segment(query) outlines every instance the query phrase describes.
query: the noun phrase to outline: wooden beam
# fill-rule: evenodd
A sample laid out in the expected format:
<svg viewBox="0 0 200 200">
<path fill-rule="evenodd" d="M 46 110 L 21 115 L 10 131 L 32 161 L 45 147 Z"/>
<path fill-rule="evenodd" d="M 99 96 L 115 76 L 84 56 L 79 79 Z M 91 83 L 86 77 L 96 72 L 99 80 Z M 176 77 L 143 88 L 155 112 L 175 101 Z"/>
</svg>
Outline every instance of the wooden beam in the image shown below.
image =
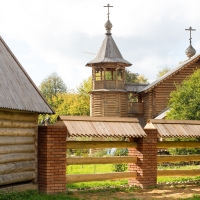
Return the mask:
<svg viewBox="0 0 200 200">
<path fill-rule="evenodd" d="M 24 152 L 28 153 L 29 152 L 35 152 L 35 148 L 36 149 L 34 144 L 21 145 L 17 144 L 15 145 L 1 145 L 0 148 L 0 154 L 16 153 Z"/>
<path fill-rule="evenodd" d="M 124 163 L 136 163 L 137 161 L 137 156 L 115 156 L 111 157 L 70 157 L 66 159 L 67 166 L 68 165 L 74 165 L 91 164 L 107 164 Z"/>
<path fill-rule="evenodd" d="M 28 171 L 24 172 L 14 173 L 10 174 L 0 175 L 0 185 L 4 185 L 13 183 L 22 182 L 30 180 L 33 180 L 35 177 L 35 171 Z"/>
<path fill-rule="evenodd" d="M 68 183 L 85 182 L 95 181 L 112 180 L 121 179 L 136 178 L 137 174 L 136 172 L 115 172 L 111 173 L 107 173 L 91 174 L 82 174 L 70 175 L 66 175 L 66 181 L 68 185 Z"/>
<path fill-rule="evenodd" d="M 158 148 L 200 148 L 200 142 L 198 141 L 165 141 L 163 142 L 158 142 L 157 147 Z"/>
<path fill-rule="evenodd" d="M 129 122 L 135 123 L 139 123 L 139 120 L 136 118 L 131 118 L 115 117 L 98 117 L 82 116 L 64 116 L 60 115 L 58 118 L 58 120 L 65 121 L 88 121 L 92 122 L 90 121 L 103 122 L 126 122 L 131 123 Z"/>
<path fill-rule="evenodd" d="M 30 161 L 35 159 L 35 152 L 33 153 L 15 153 L 0 155 L 0 164 L 5 164 L 11 162 L 26 161 Z"/>
<path fill-rule="evenodd" d="M 17 121 L 5 120 L 1 120 L 0 118 L 0 127 L 3 128 L 1 127 L 6 128 L 35 128 L 37 127 L 37 123 L 35 122 L 23 122 L 25 121 L 21 122 Z"/>
<path fill-rule="evenodd" d="M 161 156 L 163 155 L 158 155 L 157 157 L 157 161 L 158 163 L 169 162 L 175 163 L 176 162 L 180 162 L 185 161 L 183 162 L 196 161 L 200 161 L 200 155 L 184 155 L 170 156 L 166 155 L 165 157 L 165 155 Z"/>
<path fill-rule="evenodd" d="M 35 162 L 33 161 L 26 161 L 22 162 L 17 162 L 4 164 L 0 164 L 0 174 L 7 174 L 19 172 L 28 171 L 34 171 L 35 167 Z"/>
<path fill-rule="evenodd" d="M 188 124 L 186 125 L 190 124 L 199 125 L 200 123 L 200 121 L 198 120 L 173 120 L 159 119 L 150 119 L 149 121 L 154 124 Z"/>
<path fill-rule="evenodd" d="M 187 177 L 192 176 L 200 176 L 200 169 L 195 169 L 191 170 L 157 170 L 157 176 L 163 176 L 178 177 L 183 176 Z"/>
<path fill-rule="evenodd" d="M 115 141 L 67 141 L 66 143 L 67 149 L 85 149 L 102 148 L 135 148 L 137 147 L 137 143 L 133 142 L 129 142 Z"/>
<path fill-rule="evenodd" d="M 25 136 L 1 136 L 0 139 L 0 145 L 5 145 L 20 144 L 33 144 L 35 141 L 35 139 L 32 135 L 31 137 Z"/>
<path fill-rule="evenodd" d="M 0 131 L 0 136 L 34 136 L 36 131 L 36 128 L 25 129 L 23 128 L 1 128 Z"/>
</svg>

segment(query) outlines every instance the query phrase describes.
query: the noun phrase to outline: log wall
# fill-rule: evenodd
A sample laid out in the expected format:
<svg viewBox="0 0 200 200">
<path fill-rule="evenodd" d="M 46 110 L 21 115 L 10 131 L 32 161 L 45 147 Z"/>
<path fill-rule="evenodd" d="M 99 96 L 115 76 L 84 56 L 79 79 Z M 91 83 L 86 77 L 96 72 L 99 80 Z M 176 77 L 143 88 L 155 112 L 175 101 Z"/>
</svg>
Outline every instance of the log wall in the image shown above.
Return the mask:
<svg viewBox="0 0 200 200">
<path fill-rule="evenodd" d="M 127 117 L 127 94 L 124 90 L 124 92 L 114 91 L 106 91 L 108 92 L 102 91 L 95 91 L 91 92 L 91 112 L 92 110 L 91 116 L 100 117 Z"/>
<path fill-rule="evenodd" d="M 37 122 L 38 114 L 32 113 L 15 112 L 0 110 L 0 187 L 4 185 L 32 180 L 37 183 L 37 152 Z"/>
</svg>

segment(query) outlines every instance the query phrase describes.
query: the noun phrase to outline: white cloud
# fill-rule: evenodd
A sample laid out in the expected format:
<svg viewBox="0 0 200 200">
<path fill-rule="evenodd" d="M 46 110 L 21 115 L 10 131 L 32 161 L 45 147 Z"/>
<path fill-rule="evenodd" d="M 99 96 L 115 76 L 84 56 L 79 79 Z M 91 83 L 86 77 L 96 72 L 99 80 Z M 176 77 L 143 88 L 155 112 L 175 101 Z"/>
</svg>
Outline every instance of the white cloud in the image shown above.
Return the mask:
<svg viewBox="0 0 200 200">
<path fill-rule="evenodd" d="M 49 74 L 55 71 L 62 77 L 68 87 L 75 88 L 81 82 L 91 74 L 91 69 L 84 65 L 96 56 L 84 54 L 85 51 L 97 53 L 104 38 L 105 31 L 104 26 L 107 19 L 107 9 L 102 7 L 109 2 L 102 0 L 43 0 L 17 0 L 0 0 L 1 4 L 0 21 L 0 33 L 13 51 L 19 60 L 37 85 Z M 200 15 L 199 9 L 200 5 L 200 1 L 196 0 L 175 0 L 171 1 L 167 0 L 136 0 L 132 1 L 110 0 L 109 3 L 114 6 L 110 11 L 110 19 L 113 25 L 112 34 L 124 58 L 133 63 L 131 70 L 143 74 L 151 80 L 155 79 L 157 72 L 163 67 L 167 66 L 171 68 L 175 67 L 179 61 L 186 60 L 185 51 L 189 44 L 189 33 L 184 30 L 190 26 L 196 28 L 196 32 L 192 33 L 194 47 L 199 53 L 200 47 L 200 34 L 198 34 L 200 27 L 199 21 Z"/>
</svg>

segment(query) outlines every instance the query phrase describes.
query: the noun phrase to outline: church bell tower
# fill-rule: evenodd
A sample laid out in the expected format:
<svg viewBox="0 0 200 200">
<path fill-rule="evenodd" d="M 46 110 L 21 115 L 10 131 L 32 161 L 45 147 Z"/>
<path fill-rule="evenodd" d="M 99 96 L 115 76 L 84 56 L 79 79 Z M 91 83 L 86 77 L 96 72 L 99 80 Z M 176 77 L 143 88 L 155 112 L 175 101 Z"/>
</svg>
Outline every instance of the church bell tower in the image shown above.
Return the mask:
<svg viewBox="0 0 200 200">
<path fill-rule="evenodd" d="M 125 90 L 125 68 L 131 66 L 132 64 L 125 60 L 122 56 L 120 52 L 111 35 L 112 24 L 109 19 L 109 8 L 114 6 L 106 5 L 108 6 L 103 6 L 108 8 L 108 19 L 105 25 L 106 35 L 102 45 L 95 59 L 87 63 L 85 66 L 92 67 L 92 90 L 90 94 L 90 116 L 99 117 L 127 117 L 127 93 Z"/>
</svg>

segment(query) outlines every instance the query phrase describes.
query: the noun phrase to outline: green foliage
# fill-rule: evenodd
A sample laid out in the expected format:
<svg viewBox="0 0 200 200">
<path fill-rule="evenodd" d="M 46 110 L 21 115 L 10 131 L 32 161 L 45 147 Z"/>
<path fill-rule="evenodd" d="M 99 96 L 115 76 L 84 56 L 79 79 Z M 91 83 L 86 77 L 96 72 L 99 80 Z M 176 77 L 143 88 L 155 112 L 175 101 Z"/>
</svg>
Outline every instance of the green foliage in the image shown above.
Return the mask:
<svg viewBox="0 0 200 200">
<path fill-rule="evenodd" d="M 125 83 L 148 83 L 148 79 L 146 78 L 142 75 L 138 75 L 135 73 L 133 73 L 126 69 L 125 72 Z"/>
<path fill-rule="evenodd" d="M 170 97 L 169 104 L 170 110 L 167 114 L 167 119 L 191 120 L 200 120 L 200 74 L 200 70 L 198 69 L 190 76 L 185 80 L 183 81 L 181 85 L 176 85 L 176 91 L 171 92 Z"/>
<path fill-rule="evenodd" d="M 123 163 L 121 164 L 113 164 L 113 168 L 112 168 L 114 172 L 122 172 L 126 171 L 128 167 L 127 163 Z M 119 148 L 115 151 L 114 156 L 127 156 L 128 154 L 128 149 L 124 148 L 124 149 Z"/>
<path fill-rule="evenodd" d="M 166 74 L 166 73 L 170 71 L 170 68 L 166 67 L 165 66 L 162 70 L 158 71 L 157 78 L 157 79 L 161 77 Z"/>
<path fill-rule="evenodd" d="M 6 192 L 0 191 L 0 200 L 78 200 L 78 198 L 71 197 L 66 194 L 58 194 L 54 195 L 46 194 L 41 194 L 37 191 L 33 190 L 28 190 L 30 191 L 20 192 Z"/>
<path fill-rule="evenodd" d="M 43 80 L 39 87 L 40 90 L 43 95 L 47 100 L 50 104 L 51 106 L 51 101 L 53 96 L 55 96 L 60 93 L 63 93 L 67 91 L 67 88 L 63 81 L 61 77 L 57 75 L 57 73 L 53 72 L 55 73 L 53 73 Z"/>
</svg>

